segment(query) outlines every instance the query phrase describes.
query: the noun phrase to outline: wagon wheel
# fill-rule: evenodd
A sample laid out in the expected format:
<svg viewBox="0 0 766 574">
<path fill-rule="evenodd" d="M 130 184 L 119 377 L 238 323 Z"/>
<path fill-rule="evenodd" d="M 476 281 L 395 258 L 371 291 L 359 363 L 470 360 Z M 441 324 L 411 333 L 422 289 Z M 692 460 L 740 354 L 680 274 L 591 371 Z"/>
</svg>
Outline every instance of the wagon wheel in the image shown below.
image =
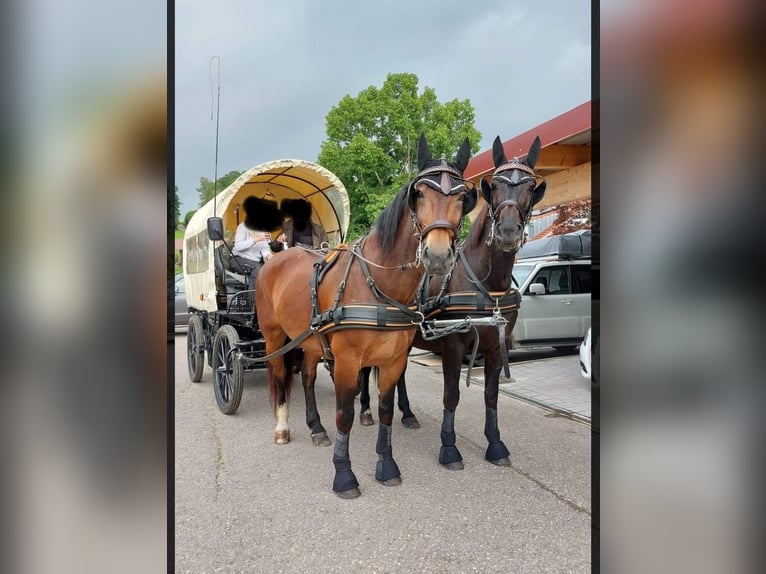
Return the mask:
<svg viewBox="0 0 766 574">
<path fill-rule="evenodd" d="M 202 377 L 204 366 L 204 351 L 205 345 L 204 343 L 205 335 L 201 318 L 195 314 L 190 317 L 187 335 L 187 360 L 189 375 L 192 382 L 199 382 Z"/>
<path fill-rule="evenodd" d="M 214 340 L 212 365 L 214 379 L 213 384 L 216 401 L 220 410 L 225 414 L 234 414 L 239 406 L 242 395 L 244 380 L 244 371 L 242 362 L 235 357 L 233 353 L 239 340 L 239 336 L 235 328 L 231 325 L 224 325 L 217 332 Z"/>
</svg>

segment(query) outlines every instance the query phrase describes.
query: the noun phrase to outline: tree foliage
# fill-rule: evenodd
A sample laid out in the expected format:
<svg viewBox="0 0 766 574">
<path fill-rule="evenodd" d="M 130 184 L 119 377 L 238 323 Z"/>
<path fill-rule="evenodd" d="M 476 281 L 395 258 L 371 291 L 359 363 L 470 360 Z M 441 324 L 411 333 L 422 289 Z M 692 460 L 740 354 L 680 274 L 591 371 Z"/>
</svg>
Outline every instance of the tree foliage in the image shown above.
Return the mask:
<svg viewBox="0 0 766 574">
<path fill-rule="evenodd" d="M 174 200 L 173 198 L 174 204 L 173 208 L 174 210 L 174 228 L 177 229 L 179 225 L 180 221 L 180 202 L 178 194 L 178 187 L 176 184 L 174 187 Z"/>
<path fill-rule="evenodd" d="M 326 139 L 321 146 L 318 162 L 338 176 L 347 188 L 351 204 L 351 219 L 349 237 L 359 235 L 370 226 L 381 209 L 387 205 L 398 190 L 417 173 L 417 145 L 419 134 L 424 131 L 433 156 L 451 159 L 464 138 L 469 137 L 472 154 L 478 151 L 481 135 L 474 126 L 474 109 L 468 99 L 439 102 L 433 88 L 426 87 L 418 94 L 418 78 L 414 73 L 389 74 L 381 87 L 369 86 L 354 97 L 347 95 L 326 115 Z"/>
<path fill-rule="evenodd" d="M 183 221 L 185 226 L 188 226 L 189 222 L 196 212 L 198 210 L 192 210 L 188 212 L 184 215 Z"/>
<path fill-rule="evenodd" d="M 219 193 L 225 189 L 239 177 L 244 172 L 238 171 L 231 171 L 218 179 L 214 190 L 213 181 L 205 177 L 200 177 L 200 184 L 196 190 L 200 201 L 199 205 L 200 207 L 204 205 L 211 199 L 212 199 L 215 193 Z"/>
</svg>

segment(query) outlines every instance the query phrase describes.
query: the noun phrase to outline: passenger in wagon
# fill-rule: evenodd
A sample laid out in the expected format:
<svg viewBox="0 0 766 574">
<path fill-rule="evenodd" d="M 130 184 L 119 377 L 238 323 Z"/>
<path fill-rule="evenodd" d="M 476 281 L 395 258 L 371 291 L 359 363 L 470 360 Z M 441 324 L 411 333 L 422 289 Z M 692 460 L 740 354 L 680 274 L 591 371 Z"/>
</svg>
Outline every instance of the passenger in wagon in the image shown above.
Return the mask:
<svg viewBox="0 0 766 574">
<path fill-rule="evenodd" d="M 287 246 L 291 247 L 297 244 L 301 244 L 318 248 L 324 244 L 328 244 L 328 237 L 324 229 L 311 221 L 312 209 L 311 203 L 304 199 L 286 199 L 282 201 L 281 208 L 283 219 L 282 229 L 285 236 Z"/>
<path fill-rule="evenodd" d="M 280 229 L 281 216 L 276 202 L 249 195 L 242 204 L 246 215 L 244 221 L 237 226 L 234 240 L 233 255 L 242 263 L 249 266 L 253 271 L 250 275 L 249 289 L 254 289 L 255 279 L 257 272 L 263 264 L 270 259 L 273 253 L 281 251 L 286 238 L 284 232 L 273 242 L 271 232 Z"/>
</svg>

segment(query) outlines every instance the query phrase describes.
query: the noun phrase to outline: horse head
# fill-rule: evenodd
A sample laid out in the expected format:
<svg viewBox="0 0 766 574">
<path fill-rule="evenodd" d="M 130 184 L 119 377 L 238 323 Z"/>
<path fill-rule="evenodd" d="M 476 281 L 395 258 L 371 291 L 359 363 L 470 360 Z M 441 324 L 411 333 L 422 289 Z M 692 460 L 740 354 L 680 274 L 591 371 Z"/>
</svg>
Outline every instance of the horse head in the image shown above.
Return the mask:
<svg viewBox="0 0 766 574">
<path fill-rule="evenodd" d="M 470 190 L 462 176 L 470 156 L 470 146 L 467 138 L 463 141 L 453 161 L 432 158 L 425 136 L 421 132 L 418 148 L 418 167 L 419 171 L 408 188 L 408 202 L 412 215 L 412 222 L 416 235 L 419 239 L 418 255 L 427 273 L 435 275 L 445 274 L 454 266 L 456 255 L 455 244 L 464 216 L 475 207 L 477 200 L 477 190 L 471 185 Z"/>
<path fill-rule="evenodd" d="M 536 176 L 533 169 L 539 155 L 541 144 L 539 136 L 535 138 L 524 160 L 520 161 L 514 157 L 510 162 L 506 158 L 501 140 L 498 135 L 493 142 L 493 159 L 495 170 L 489 184 L 485 179 L 481 179 L 481 192 L 488 205 L 487 216 L 490 220 L 490 229 L 486 245 L 491 245 L 493 241 L 497 241 L 504 252 L 518 251 L 524 241 L 525 228 L 531 216 L 533 206 L 543 198 L 547 182 L 543 180 L 536 186 L 537 179 L 541 176 Z"/>
</svg>

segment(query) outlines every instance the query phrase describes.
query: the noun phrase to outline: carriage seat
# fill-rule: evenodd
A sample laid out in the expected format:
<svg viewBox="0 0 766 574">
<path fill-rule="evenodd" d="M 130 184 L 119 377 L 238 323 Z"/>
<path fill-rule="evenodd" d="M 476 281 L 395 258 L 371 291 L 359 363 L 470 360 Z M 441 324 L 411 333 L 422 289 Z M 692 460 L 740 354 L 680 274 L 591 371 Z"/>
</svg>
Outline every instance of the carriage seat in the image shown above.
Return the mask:
<svg viewBox="0 0 766 574">
<path fill-rule="evenodd" d="M 248 282 L 249 274 L 253 272 L 249 265 L 242 265 L 247 274 L 242 274 L 242 269 L 237 265 L 231 263 L 231 254 L 227 245 L 222 244 L 215 249 L 215 270 L 218 282 L 222 284 L 227 294 L 233 294 L 248 289 Z"/>
</svg>

